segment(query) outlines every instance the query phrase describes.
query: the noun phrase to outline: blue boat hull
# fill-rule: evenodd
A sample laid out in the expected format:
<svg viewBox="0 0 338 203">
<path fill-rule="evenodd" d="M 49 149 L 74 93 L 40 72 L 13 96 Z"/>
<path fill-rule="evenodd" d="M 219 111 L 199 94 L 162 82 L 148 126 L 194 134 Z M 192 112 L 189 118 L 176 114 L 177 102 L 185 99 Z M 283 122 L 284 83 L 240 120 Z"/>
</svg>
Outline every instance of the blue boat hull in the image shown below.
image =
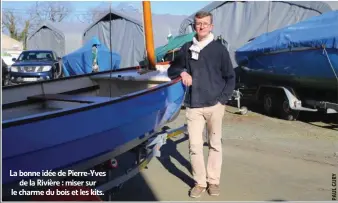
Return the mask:
<svg viewBox="0 0 338 203">
<path fill-rule="evenodd" d="M 285 86 L 289 86 L 293 89 L 295 89 L 306 97 L 312 97 L 311 99 L 327 99 L 337 102 L 337 97 L 336 97 L 338 85 L 337 77 L 338 73 L 338 11 L 330 11 L 322 14 L 268 33 L 263 34 L 236 50 L 236 62 L 241 66 L 247 67 L 244 72 L 247 76 L 246 79 L 257 85 L 264 85 L 268 84 Z"/>
<path fill-rule="evenodd" d="M 338 52 L 334 49 L 327 49 L 328 54 L 332 67 L 330 64 L 326 54 L 324 54 L 322 49 L 316 49 L 314 50 L 309 50 L 289 52 L 285 52 L 273 54 L 266 54 L 251 58 L 245 66 L 246 67 L 245 71 L 248 75 L 248 79 L 253 83 L 261 84 L 266 83 L 278 85 L 287 85 L 298 88 L 309 88 L 314 90 L 335 91 L 337 92 L 337 80 L 334 73 L 338 73 Z"/>
<path fill-rule="evenodd" d="M 163 83 L 156 87 L 134 95 L 130 95 L 116 101 L 109 101 L 89 104 L 80 110 L 69 110 L 60 114 L 47 113 L 39 119 L 30 118 L 24 123 L 17 122 L 4 124 L 2 135 L 3 146 L 2 151 L 3 170 L 2 173 L 2 184 L 5 184 L 20 180 L 24 177 L 16 176 L 10 176 L 10 171 L 16 171 L 33 172 L 45 170 L 54 170 L 63 169 L 112 152 L 122 146 L 136 140 L 141 140 L 145 133 L 151 133 L 166 124 L 180 110 L 184 95 L 185 88 L 179 80 Z"/>
</svg>

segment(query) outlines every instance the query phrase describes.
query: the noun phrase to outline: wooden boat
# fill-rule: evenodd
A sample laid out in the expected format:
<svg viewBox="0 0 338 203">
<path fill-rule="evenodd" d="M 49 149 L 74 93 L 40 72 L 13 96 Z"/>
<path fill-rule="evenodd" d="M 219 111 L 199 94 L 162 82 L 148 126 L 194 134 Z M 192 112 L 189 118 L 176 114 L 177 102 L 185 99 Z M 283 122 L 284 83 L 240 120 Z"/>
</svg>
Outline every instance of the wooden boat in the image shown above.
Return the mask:
<svg viewBox="0 0 338 203">
<path fill-rule="evenodd" d="M 134 67 L 116 70 L 75 76 L 53 80 L 5 87 L 1 90 L 3 102 L 2 107 L 2 161 L 3 165 L 2 176 L 2 184 L 10 184 L 21 180 L 30 178 L 37 174 L 28 174 L 24 177 L 19 174 L 20 171 L 26 173 L 50 170 L 88 168 L 121 154 L 139 145 L 150 137 L 152 133 L 156 131 L 174 118 L 178 113 L 184 98 L 185 88 L 180 79 L 170 80 L 166 75 L 166 69 L 169 63 L 155 64 L 151 26 L 150 2 L 144 2 L 145 25 L 148 57 L 154 69 L 142 67 Z"/>
</svg>

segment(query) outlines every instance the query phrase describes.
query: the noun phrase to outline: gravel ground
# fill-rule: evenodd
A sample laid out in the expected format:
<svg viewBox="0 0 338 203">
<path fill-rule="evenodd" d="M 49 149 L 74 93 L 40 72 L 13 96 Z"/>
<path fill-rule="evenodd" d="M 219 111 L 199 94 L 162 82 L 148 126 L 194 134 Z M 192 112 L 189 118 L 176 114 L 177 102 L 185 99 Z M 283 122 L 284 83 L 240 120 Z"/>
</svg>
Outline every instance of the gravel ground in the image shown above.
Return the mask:
<svg viewBox="0 0 338 203">
<path fill-rule="evenodd" d="M 221 181 L 221 195 L 217 197 L 211 197 L 206 193 L 197 200 L 204 201 L 264 201 L 273 200 L 300 201 L 323 200 L 330 201 L 332 197 L 332 173 L 338 174 L 338 129 L 337 125 L 325 123 L 318 121 L 286 121 L 265 116 L 258 113 L 250 112 L 246 115 L 240 115 L 236 114 L 237 109 L 227 105 L 226 113 L 224 117 L 223 140 L 224 149 L 223 156 L 223 165 Z M 184 134 L 170 140 L 162 149 L 162 159 L 154 158 L 142 173 L 125 184 L 123 188 L 113 200 L 122 200 L 135 201 L 139 200 L 150 201 L 196 201 L 188 196 L 188 191 L 193 182 L 189 169 L 188 142 Z M 183 109 L 178 118 L 168 126 L 172 128 L 179 127 L 185 123 L 185 112 Z M 304 114 L 303 120 L 309 120 L 309 115 Z M 207 147 L 205 147 L 205 158 L 207 154 Z"/>
</svg>

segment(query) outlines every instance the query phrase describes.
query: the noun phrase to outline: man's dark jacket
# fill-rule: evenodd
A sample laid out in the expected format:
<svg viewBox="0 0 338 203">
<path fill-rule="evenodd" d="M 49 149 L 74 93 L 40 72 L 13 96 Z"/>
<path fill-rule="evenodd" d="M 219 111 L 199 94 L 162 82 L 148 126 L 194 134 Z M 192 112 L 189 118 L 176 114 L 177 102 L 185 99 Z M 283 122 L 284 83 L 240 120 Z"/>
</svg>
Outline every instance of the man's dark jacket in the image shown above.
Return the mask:
<svg viewBox="0 0 338 203">
<path fill-rule="evenodd" d="M 171 64 L 168 70 L 168 76 L 172 79 L 178 78 L 184 70 L 192 76 L 192 85 L 187 90 L 184 106 L 192 108 L 198 108 L 212 106 L 219 102 L 222 104 L 226 104 L 231 97 L 235 86 L 235 74 L 229 54 L 226 48 L 221 42 L 214 40 L 204 47 L 199 54 L 198 60 L 192 59 L 190 50 L 189 49 L 193 42 L 188 42 L 183 45 L 175 59 Z"/>
</svg>

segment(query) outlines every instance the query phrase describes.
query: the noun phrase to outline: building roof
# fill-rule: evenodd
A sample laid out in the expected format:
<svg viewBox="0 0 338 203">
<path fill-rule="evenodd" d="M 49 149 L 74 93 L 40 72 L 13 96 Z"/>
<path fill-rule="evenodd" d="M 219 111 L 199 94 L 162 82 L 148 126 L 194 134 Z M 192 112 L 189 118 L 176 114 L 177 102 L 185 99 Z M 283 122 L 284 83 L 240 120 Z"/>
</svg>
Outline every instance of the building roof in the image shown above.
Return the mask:
<svg viewBox="0 0 338 203">
<path fill-rule="evenodd" d="M 64 22 L 57 22 L 45 21 L 39 25 L 37 29 L 32 32 L 29 36 L 28 39 L 30 38 L 41 29 L 46 27 L 56 32 L 62 36 L 65 37 L 66 35 L 75 34 L 81 34 L 82 36 L 83 30 L 89 25 L 86 23 L 82 23 Z"/>
<path fill-rule="evenodd" d="M 14 39 L 7 35 L 3 33 L 2 34 L 1 44 L 2 46 L 2 50 L 23 50 L 23 43 L 19 41 Z"/>
</svg>

